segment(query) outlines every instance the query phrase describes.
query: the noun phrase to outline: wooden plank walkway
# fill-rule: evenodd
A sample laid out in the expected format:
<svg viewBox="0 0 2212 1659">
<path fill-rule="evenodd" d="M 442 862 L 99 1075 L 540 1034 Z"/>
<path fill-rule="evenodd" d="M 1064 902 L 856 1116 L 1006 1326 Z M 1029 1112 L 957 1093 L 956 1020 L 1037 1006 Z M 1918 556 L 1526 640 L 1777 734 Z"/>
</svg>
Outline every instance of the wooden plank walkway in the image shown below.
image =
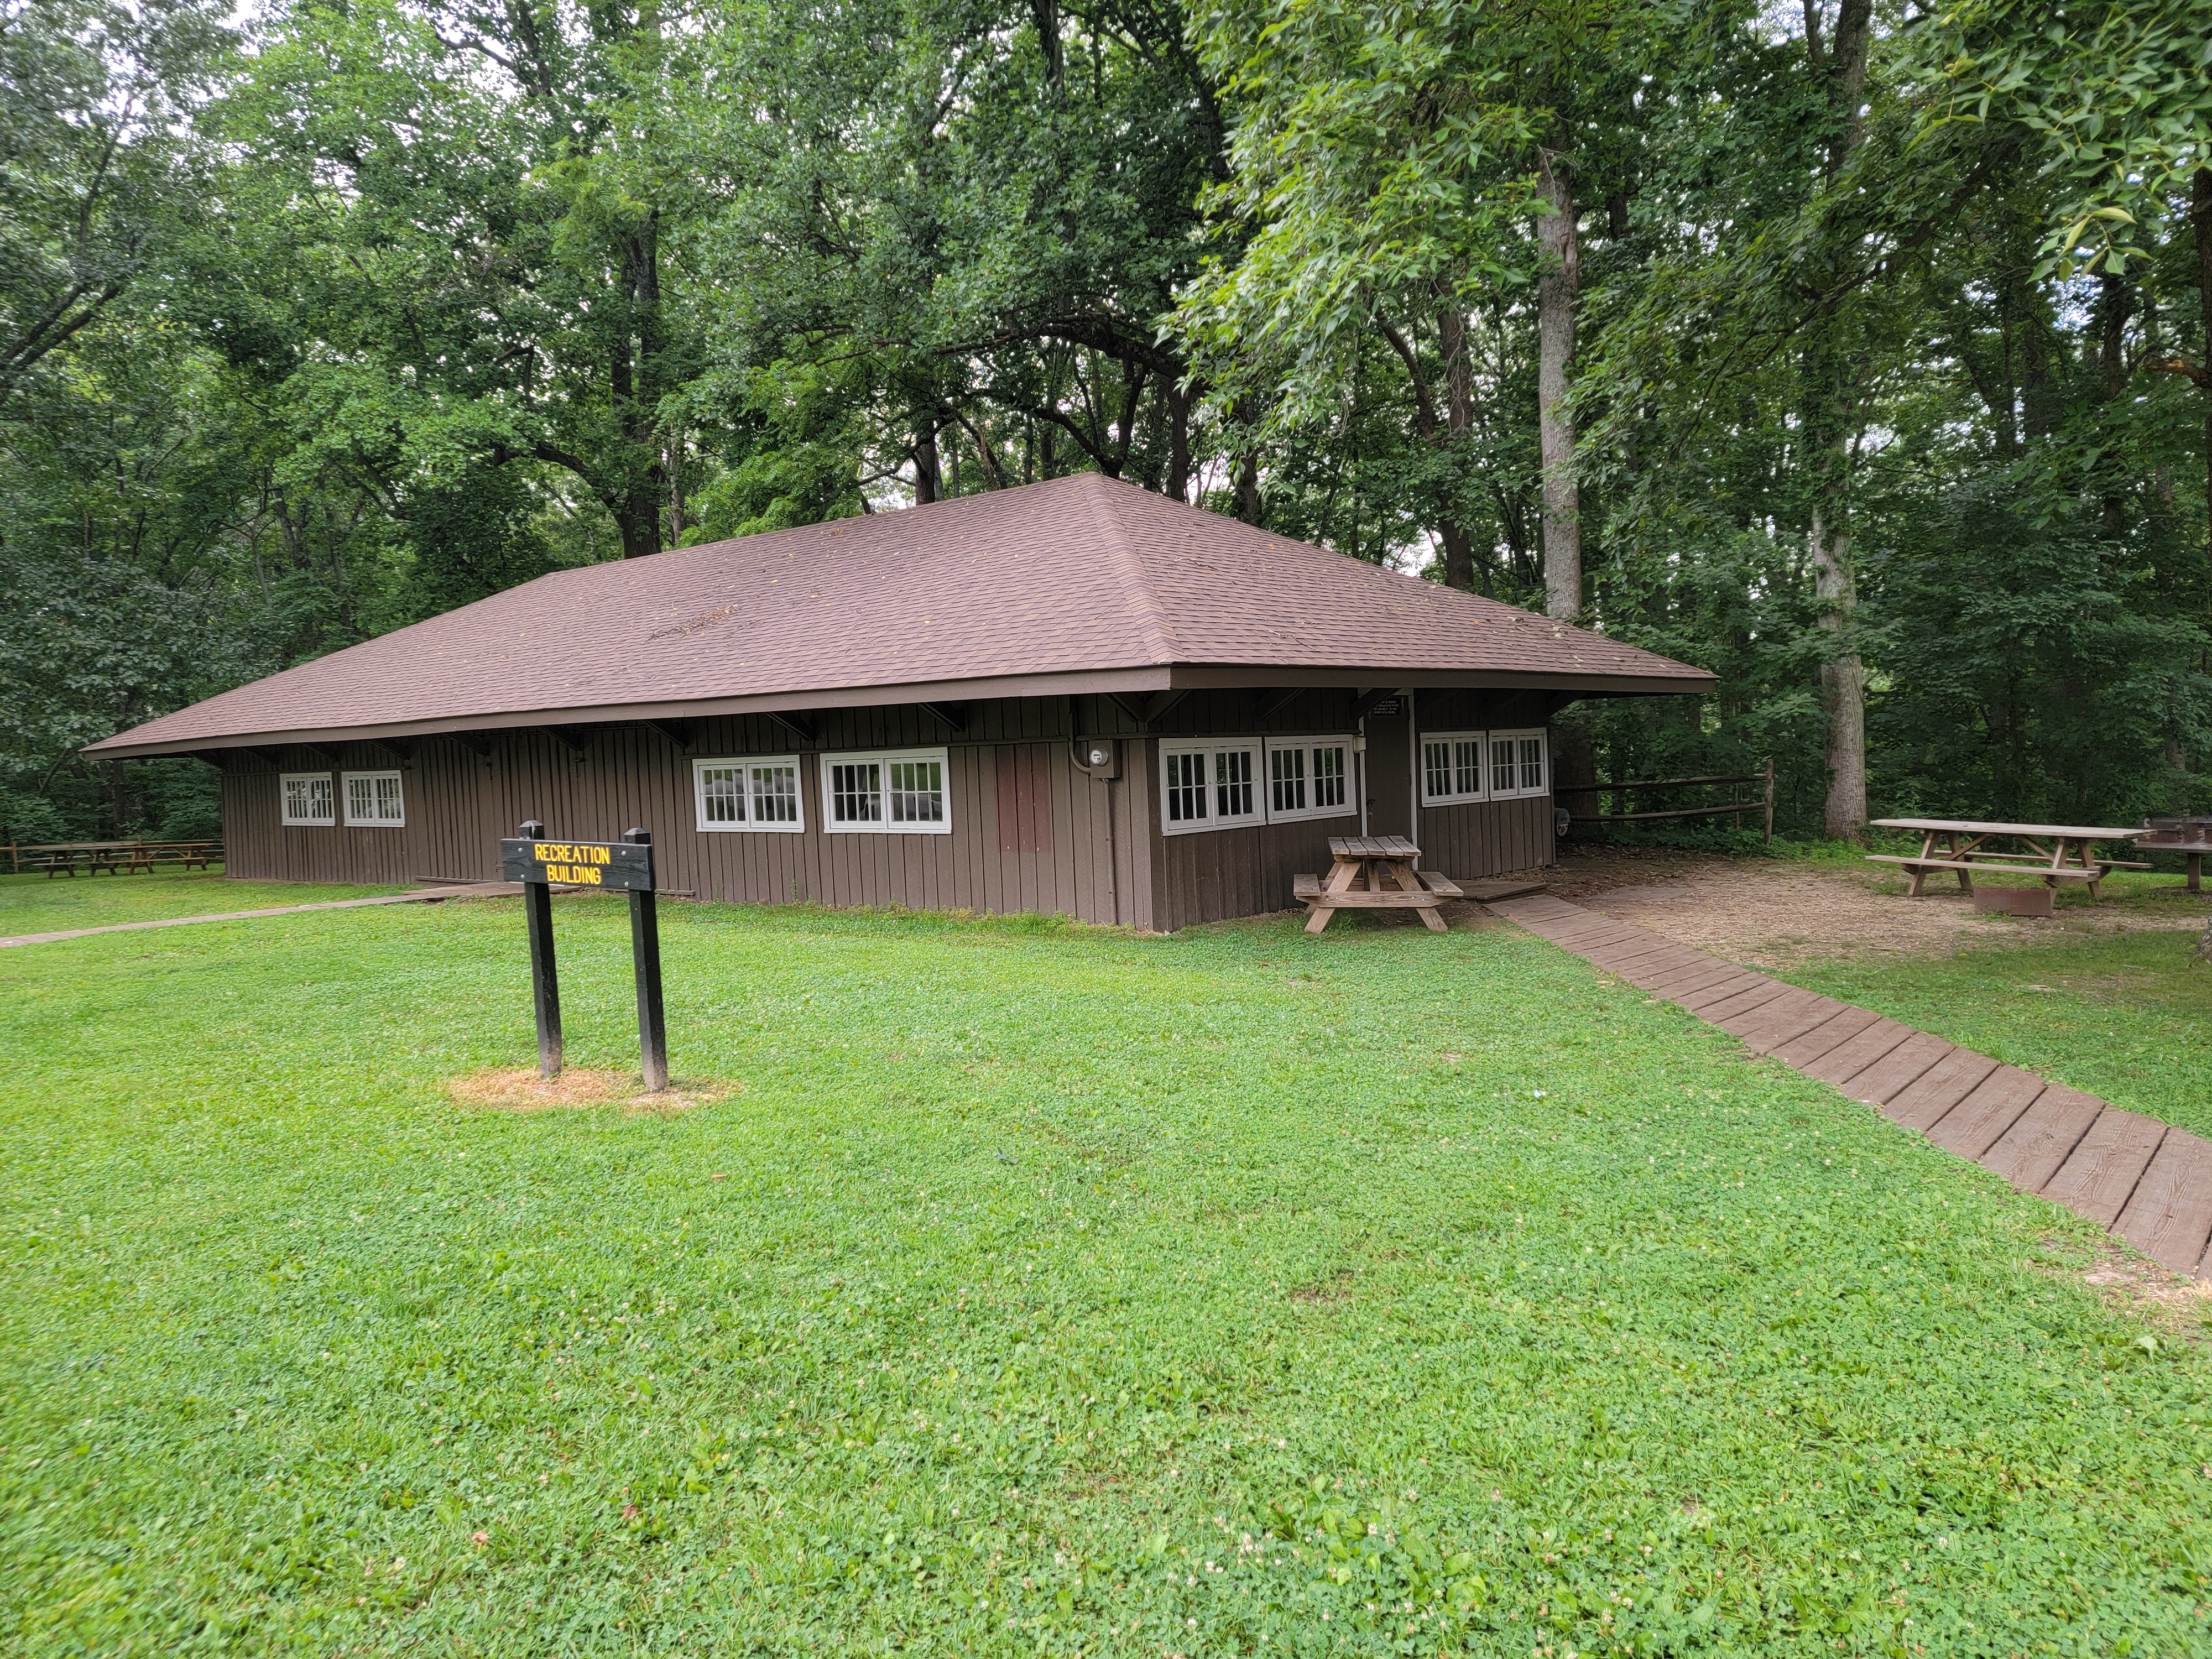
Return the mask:
<svg viewBox="0 0 2212 1659">
<path fill-rule="evenodd" d="M 86 937 L 98 934 L 298 914 L 306 912 L 395 904 L 507 896 L 521 893 L 522 884 L 495 882 L 444 884 L 397 894 L 274 908 L 167 918 L 41 933 L 0 937 L 0 949 Z"/>
<path fill-rule="evenodd" d="M 1735 1035 L 1748 1047 L 1834 1086 L 1932 1141 L 2000 1175 L 2018 1188 L 2061 1204 L 2109 1229 L 2137 1250 L 2175 1272 L 2212 1280 L 2212 1142 L 1861 1009 L 1722 961 L 1650 930 L 1610 919 L 1548 894 L 1488 899 L 1487 908 L 1650 993 L 1673 1001 Z"/>
</svg>

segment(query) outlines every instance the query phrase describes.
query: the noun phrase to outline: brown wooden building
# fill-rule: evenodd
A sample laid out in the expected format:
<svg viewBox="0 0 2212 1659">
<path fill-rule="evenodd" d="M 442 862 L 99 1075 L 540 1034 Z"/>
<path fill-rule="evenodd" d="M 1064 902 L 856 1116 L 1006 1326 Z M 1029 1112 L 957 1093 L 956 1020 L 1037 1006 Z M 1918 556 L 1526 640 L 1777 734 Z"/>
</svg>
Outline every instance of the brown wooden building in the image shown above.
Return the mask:
<svg viewBox="0 0 2212 1659">
<path fill-rule="evenodd" d="M 93 746 L 99 757 L 192 754 L 222 767 L 228 873 L 263 881 L 471 882 L 497 878 L 499 839 L 534 817 L 557 836 L 611 840 L 634 825 L 651 830 L 665 890 L 726 901 L 1042 911 L 1156 930 L 1290 908 L 1292 875 L 1326 869 L 1330 835 L 1407 834 L 1429 866 L 1462 879 L 1551 862 L 1554 842 L 1547 722 L 1580 697 L 1705 692 L 1710 675 L 1593 634 L 1295 542 L 1091 474 L 933 505 L 562 572 L 193 705 Z"/>
</svg>

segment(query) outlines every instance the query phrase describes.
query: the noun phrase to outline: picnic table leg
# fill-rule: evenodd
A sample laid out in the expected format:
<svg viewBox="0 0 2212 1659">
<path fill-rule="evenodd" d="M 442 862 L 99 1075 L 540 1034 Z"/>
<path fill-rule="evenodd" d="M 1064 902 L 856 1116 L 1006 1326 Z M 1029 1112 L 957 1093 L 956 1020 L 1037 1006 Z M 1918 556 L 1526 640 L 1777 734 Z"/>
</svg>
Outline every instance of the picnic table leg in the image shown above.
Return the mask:
<svg viewBox="0 0 2212 1659">
<path fill-rule="evenodd" d="M 1387 869 L 1401 888 L 1407 892 L 1426 895 L 1427 890 L 1410 861 L 1396 860 L 1389 863 Z M 1429 931 L 1441 933 L 1448 931 L 1437 907 L 1431 905 L 1415 907 Z"/>
<path fill-rule="evenodd" d="M 1304 930 L 1310 934 L 1319 934 L 1326 929 L 1335 911 L 1335 907 L 1323 903 L 1318 903 L 1313 906 Z"/>
<path fill-rule="evenodd" d="M 2191 853 L 2186 855 L 2186 890 L 2192 894 L 2202 894 L 2203 856 L 2202 853 Z"/>
<path fill-rule="evenodd" d="M 1910 879 L 1909 896 L 1917 897 L 1923 895 L 1924 881 L 1929 872 L 1925 864 L 1906 865 Z M 1924 832 L 1920 856 L 1924 860 L 1932 857 L 1936 838 L 1936 831 Z"/>
</svg>

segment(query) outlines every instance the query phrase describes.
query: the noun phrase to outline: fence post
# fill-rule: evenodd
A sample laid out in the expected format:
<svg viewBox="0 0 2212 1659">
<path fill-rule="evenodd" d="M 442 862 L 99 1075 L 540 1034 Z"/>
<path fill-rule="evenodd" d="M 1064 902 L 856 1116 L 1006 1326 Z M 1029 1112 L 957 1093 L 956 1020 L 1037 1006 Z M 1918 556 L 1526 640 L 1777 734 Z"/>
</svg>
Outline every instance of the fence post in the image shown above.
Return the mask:
<svg viewBox="0 0 2212 1659">
<path fill-rule="evenodd" d="M 1765 842 L 1771 844 L 1773 831 L 1775 791 L 1775 769 L 1773 757 L 1770 755 L 1766 760 L 1765 769 L 1764 800 L 1765 809 Z"/>
</svg>

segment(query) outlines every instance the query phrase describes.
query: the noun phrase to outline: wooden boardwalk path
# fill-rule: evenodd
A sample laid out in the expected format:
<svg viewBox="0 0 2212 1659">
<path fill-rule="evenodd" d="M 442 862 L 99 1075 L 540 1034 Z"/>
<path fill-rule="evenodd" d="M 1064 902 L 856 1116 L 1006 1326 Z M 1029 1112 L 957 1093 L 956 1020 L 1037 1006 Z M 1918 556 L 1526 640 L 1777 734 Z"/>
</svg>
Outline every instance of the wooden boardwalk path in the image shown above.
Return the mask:
<svg viewBox="0 0 2212 1659">
<path fill-rule="evenodd" d="M 2212 1142 L 1859 1008 L 1729 963 L 1645 928 L 1615 921 L 1547 894 L 1487 900 L 1487 908 L 1650 994 L 1674 1002 L 1806 1075 L 1829 1083 L 1943 1147 L 2106 1227 L 2137 1250 L 2175 1272 L 2212 1280 Z"/>
</svg>

